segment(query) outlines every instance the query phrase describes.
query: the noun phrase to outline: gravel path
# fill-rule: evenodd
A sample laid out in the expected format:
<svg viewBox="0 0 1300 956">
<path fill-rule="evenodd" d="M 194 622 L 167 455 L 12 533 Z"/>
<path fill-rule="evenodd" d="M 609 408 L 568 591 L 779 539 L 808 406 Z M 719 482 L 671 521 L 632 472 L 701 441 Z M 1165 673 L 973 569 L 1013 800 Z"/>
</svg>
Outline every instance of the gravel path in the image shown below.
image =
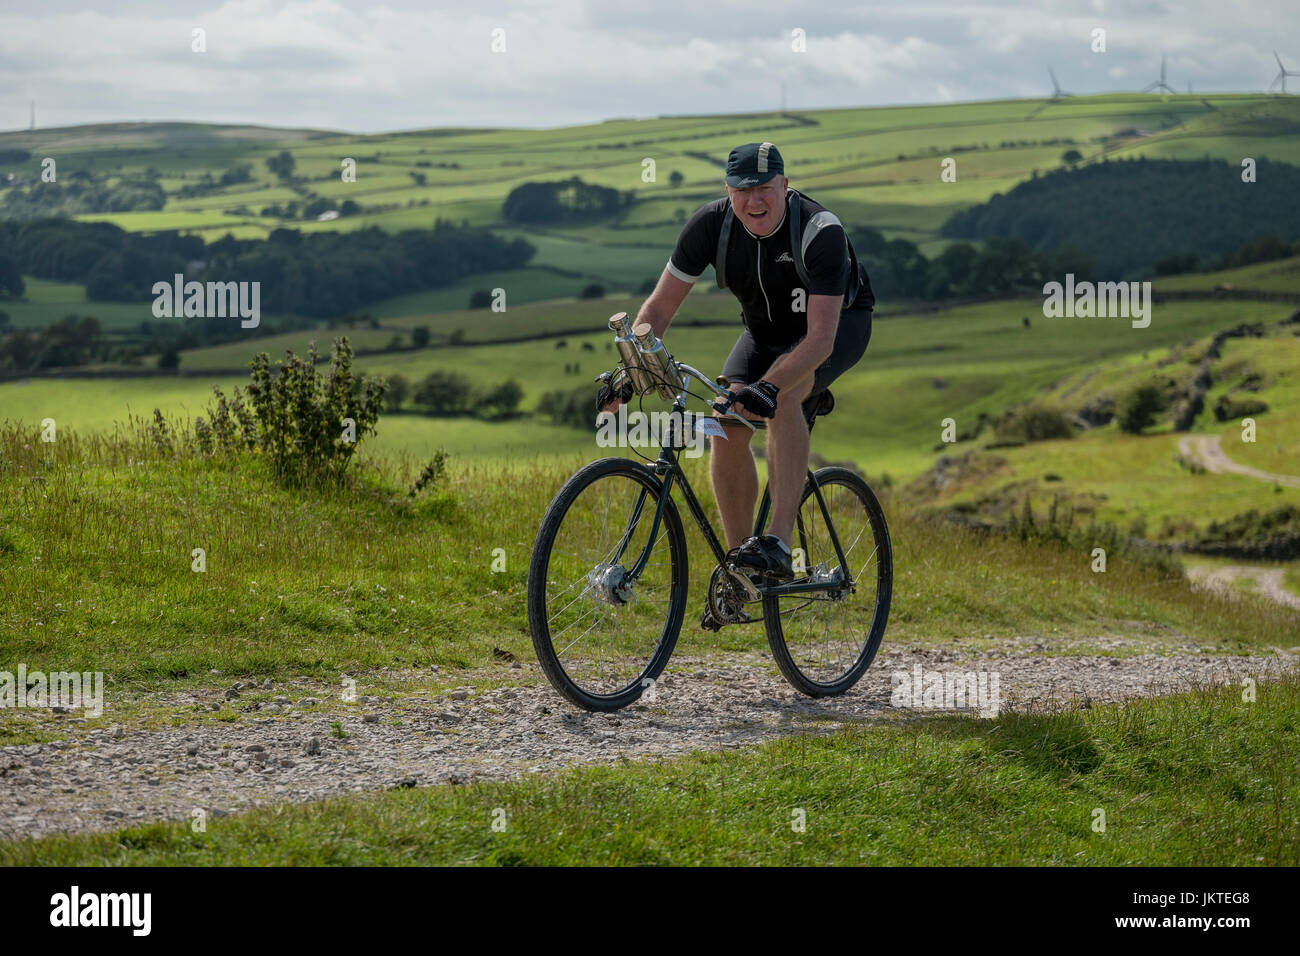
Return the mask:
<svg viewBox="0 0 1300 956">
<path fill-rule="evenodd" d="M 112 828 L 153 819 L 190 819 L 195 808 L 215 817 L 264 804 L 310 801 L 333 795 L 400 787 L 501 779 L 571 766 L 739 747 L 794 733 L 828 732 L 848 722 L 896 717 L 908 712 L 891 706 L 892 675 L 914 669 L 997 673 L 1003 706 L 1057 707 L 1172 691 L 1199 684 L 1295 671 L 1300 655 L 1285 653 L 1256 657 L 1201 656 L 1195 653 L 1128 656 L 1045 656 L 1045 646 L 1023 639 L 971 656 L 934 648 L 886 649 L 852 693 L 816 701 L 793 693 L 764 653 L 735 654 L 722 659 L 674 658 L 651 699 L 612 715 L 592 715 L 572 709 L 543 683 L 535 666 L 491 672 L 520 678 L 515 685 L 480 691 L 467 688 L 432 697 L 419 689 L 429 674 L 410 675 L 407 696 L 340 702 L 335 689 L 315 688 L 310 699 L 266 705 L 227 698 L 230 685 L 179 695 L 157 696 L 156 704 L 177 709 L 205 708 L 239 714 L 239 720 L 150 729 L 112 726 L 88 729 L 81 717 L 45 714 L 69 739 L 0 749 L 0 839 Z M 334 721 L 341 723 L 347 737 L 331 735 Z M 297 684 L 269 692 L 299 694 Z M 1094 645 L 1122 649 L 1117 639 Z"/>
<path fill-rule="evenodd" d="M 1179 452 L 1186 457 L 1197 458 L 1212 474 L 1235 473 L 1284 486 L 1300 488 L 1300 477 L 1271 473 L 1240 464 L 1231 460 L 1221 447 L 1220 436 L 1214 435 L 1183 435 L 1179 441 Z"/>
<path fill-rule="evenodd" d="M 1203 567 L 1188 568 L 1188 575 L 1203 586 L 1231 592 L 1234 581 L 1241 577 L 1251 578 L 1261 593 L 1278 604 L 1300 610 L 1300 598 L 1284 586 L 1284 569 L 1244 565 L 1234 565 L 1215 568 Z"/>
</svg>

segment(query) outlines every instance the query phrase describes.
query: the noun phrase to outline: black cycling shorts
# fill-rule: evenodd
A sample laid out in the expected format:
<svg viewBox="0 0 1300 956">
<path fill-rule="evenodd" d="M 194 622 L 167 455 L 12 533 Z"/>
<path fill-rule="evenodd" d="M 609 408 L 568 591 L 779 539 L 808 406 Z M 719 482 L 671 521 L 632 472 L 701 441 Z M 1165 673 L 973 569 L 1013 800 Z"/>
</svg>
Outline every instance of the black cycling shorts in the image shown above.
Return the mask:
<svg viewBox="0 0 1300 956">
<path fill-rule="evenodd" d="M 861 359 L 869 342 L 872 326 L 872 309 L 854 309 L 841 312 L 832 354 L 816 369 L 812 391 L 803 404 L 806 418 L 811 422 L 821 400 L 831 383 Z M 777 357 L 794 349 L 802 339 L 785 346 L 769 346 L 758 342 L 746 327 L 733 347 L 724 364 L 722 373 L 731 383 L 752 384 L 762 379 Z"/>
</svg>

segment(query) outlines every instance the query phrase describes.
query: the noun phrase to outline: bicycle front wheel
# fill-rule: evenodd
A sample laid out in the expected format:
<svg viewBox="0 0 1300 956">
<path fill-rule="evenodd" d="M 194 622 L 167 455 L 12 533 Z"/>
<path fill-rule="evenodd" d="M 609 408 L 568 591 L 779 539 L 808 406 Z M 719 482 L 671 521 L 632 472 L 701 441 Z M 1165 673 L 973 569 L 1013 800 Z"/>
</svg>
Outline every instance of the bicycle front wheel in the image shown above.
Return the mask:
<svg viewBox="0 0 1300 956">
<path fill-rule="evenodd" d="M 826 508 L 824 514 L 811 481 L 806 484 L 793 535 L 796 581 L 844 582 L 848 571 L 853 586 L 764 598 L 764 620 L 775 662 L 789 683 L 802 693 L 816 697 L 842 694 L 854 685 L 870 665 L 883 638 L 890 605 L 893 571 L 891 542 L 881 506 L 868 485 L 859 475 L 843 467 L 826 467 L 814 474 Z M 830 533 L 833 528 L 848 567 L 842 567 Z"/>
<path fill-rule="evenodd" d="M 651 469 L 625 458 L 607 458 L 586 466 L 575 473 L 556 495 L 544 515 L 533 549 L 527 589 L 529 626 L 539 662 L 552 685 L 569 701 L 587 710 L 614 711 L 635 701 L 661 672 L 673 650 L 683 619 L 687 598 L 687 550 L 683 527 L 671 497 L 663 502 L 662 521 L 651 531 L 663 487 Z"/>
</svg>

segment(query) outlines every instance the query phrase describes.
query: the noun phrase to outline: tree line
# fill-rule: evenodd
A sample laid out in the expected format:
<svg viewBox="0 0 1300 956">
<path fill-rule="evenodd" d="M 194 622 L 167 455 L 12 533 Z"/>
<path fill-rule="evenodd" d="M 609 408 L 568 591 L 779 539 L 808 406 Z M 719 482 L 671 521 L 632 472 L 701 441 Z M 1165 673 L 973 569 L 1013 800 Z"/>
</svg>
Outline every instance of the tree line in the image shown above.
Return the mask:
<svg viewBox="0 0 1300 956">
<path fill-rule="evenodd" d="M 385 409 L 396 410 L 410 397 L 419 410 L 427 414 L 443 417 L 473 416 L 493 421 L 516 417 L 524 393 L 520 384 L 515 379 L 509 379 L 495 386 L 483 388 L 474 386 L 469 379 L 457 372 L 434 370 L 413 387 L 405 377 L 399 374 L 388 376 Z"/>
<path fill-rule="evenodd" d="M 929 301 L 1040 290 L 1046 281 L 1059 281 L 1069 272 L 1078 280 L 1103 281 L 1104 277 L 1093 256 L 1072 242 L 1050 250 L 1037 250 L 1020 238 L 993 238 L 978 247 L 968 242 L 953 242 L 931 260 L 914 243 L 900 238 L 888 241 L 876 228 L 849 228 L 850 236 L 859 259 L 866 265 L 873 289 L 879 299 L 920 299 Z M 1196 254 L 1177 254 L 1155 261 L 1147 275 L 1162 276 L 1202 270 L 1214 271 L 1300 255 L 1300 239 L 1288 242 L 1274 234 L 1246 241 L 1222 257 L 1203 262 Z M 642 291 L 652 291 L 654 283 L 652 279 Z"/>
<path fill-rule="evenodd" d="M 1095 271 L 1090 257 L 1072 244 L 1049 252 L 1038 252 L 1020 239 L 992 239 L 979 248 L 967 242 L 953 243 L 933 259 L 927 258 L 916 244 L 901 238 L 887 240 L 879 230 L 869 227 L 849 227 L 849 236 L 859 261 L 865 265 L 874 292 L 880 300 L 914 299 L 939 300 L 956 297 L 996 295 L 1040 287 L 1051 278 L 1071 271 L 1079 278 L 1089 277 Z"/>
<path fill-rule="evenodd" d="M 112 178 L 106 175 L 83 170 L 75 170 L 59 176 L 59 181 L 34 183 L 26 187 L 15 185 L 5 190 L 0 215 L 6 218 L 37 218 L 59 215 L 162 210 L 168 200 L 154 169 L 142 174 Z"/>
<path fill-rule="evenodd" d="M 181 272 L 187 281 L 260 281 L 262 306 L 265 311 L 316 317 L 334 316 L 395 295 L 447 286 L 472 273 L 519 268 L 532 257 L 536 249 L 524 239 L 503 240 L 487 230 L 438 220 L 431 229 L 413 229 L 391 234 L 375 227 L 344 233 L 326 232 L 305 234 L 293 229 L 275 229 L 267 239 L 236 239 L 230 234 L 208 245 L 198 236 L 183 236 L 173 231 L 146 235 L 131 233 L 109 223 L 82 223 L 60 219 L 0 222 L 0 296 L 23 294 L 22 275 L 86 285 L 88 298 L 100 301 L 149 301 L 154 284 Z"/>
<path fill-rule="evenodd" d="M 509 222 L 545 224 L 576 223 L 600 220 L 616 215 L 634 202 L 634 193 L 624 193 L 612 188 L 586 183 L 577 175 L 566 180 L 550 182 L 532 182 L 521 184 L 510 191 L 502 205 L 502 217 Z"/>
<path fill-rule="evenodd" d="M 987 202 L 953 214 L 943 225 L 940 235 L 955 239 L 1017 239 L 1041 254 L 1073 246 L 1093 262 L 1095 280 L 1150 278 L 1159 263 L 1178 271 L 1211 267 L 1247 243 L 1272 234 L 1287 242 L 1300 238 L 1300 167 L 1260 158 L 1254 162 L 1252 182 L 1242 180 L 1249 172 L 1241 165 L 1216 159 L 1184 160 L 1150 160 L 1143 157 L 1056 170 L 1018 184 L 1005 195 L 995 195 Z"/>
</svg>

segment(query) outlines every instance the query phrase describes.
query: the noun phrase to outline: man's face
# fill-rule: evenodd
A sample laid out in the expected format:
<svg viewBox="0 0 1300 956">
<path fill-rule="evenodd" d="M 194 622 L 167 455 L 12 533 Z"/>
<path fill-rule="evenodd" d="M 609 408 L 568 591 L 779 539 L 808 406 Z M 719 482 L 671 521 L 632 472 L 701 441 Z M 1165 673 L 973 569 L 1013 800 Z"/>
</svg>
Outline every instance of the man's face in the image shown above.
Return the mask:
<svg viewBox="0 0 1300 956">
<path fill-rule="evenodd" d="M 764 183 L 746 188 L 726 187 L 734 213 L 753 234 L 764 237 L 773 232 L 782 219 L 788 178 L 783 175 L 778 175 Z"/>
</svg>

